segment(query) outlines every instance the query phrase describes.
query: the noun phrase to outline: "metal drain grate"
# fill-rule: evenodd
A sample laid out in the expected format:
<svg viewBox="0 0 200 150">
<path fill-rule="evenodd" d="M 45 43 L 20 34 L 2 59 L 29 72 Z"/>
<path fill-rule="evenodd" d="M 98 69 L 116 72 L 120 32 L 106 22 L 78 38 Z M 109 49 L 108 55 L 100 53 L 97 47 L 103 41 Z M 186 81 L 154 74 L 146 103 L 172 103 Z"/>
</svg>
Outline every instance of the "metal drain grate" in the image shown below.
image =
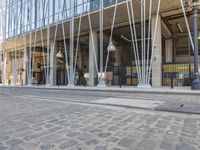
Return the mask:
<svg viewBox="0 0 200 150">
<path fill-rule="evenodd" d="M 185 103 L 177 102 L 167 102 L 163 104 L 162 104 L 155 108 L 155 110 L 167 111 L 176 112 L 192 113 L 196 114 L 200 114 L 200 103 L 193 103 L 183 102 Z"/>
</svg>

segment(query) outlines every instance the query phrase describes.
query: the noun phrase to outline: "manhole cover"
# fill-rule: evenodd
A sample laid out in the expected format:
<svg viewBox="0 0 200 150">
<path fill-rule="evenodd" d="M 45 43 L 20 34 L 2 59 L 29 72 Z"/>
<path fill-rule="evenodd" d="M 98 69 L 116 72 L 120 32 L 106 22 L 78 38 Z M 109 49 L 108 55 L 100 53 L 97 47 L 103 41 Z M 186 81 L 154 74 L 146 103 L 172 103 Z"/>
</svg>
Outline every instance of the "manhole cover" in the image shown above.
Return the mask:
<svg viewBox="0 0 200 150">
<path fill-rule="evenodd" d="M 191 113 L 200 114 L 200 103 L 193 103 L 183 102 L 185 103 L 177 102 L 167 102 L 163 104 L 162 104 L 155 108 L 157 110 L 165 111 L 178 112 Z"/>
</svg>

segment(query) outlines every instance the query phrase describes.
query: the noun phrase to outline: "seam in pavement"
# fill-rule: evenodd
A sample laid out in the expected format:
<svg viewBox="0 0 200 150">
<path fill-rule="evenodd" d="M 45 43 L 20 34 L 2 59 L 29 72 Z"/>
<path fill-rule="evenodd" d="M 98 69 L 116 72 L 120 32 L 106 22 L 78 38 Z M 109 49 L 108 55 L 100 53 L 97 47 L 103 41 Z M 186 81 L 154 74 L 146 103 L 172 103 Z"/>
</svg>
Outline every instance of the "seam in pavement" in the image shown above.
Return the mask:
<svg viewBox="0 0 200 150">
<path fill-rule="evenodd" d="M 110 106 L 124 108 L 134 109 L 145 110 L 150 111 L 165 112 L 176 113 L 181 114 L 179 113 L 183 114 L 198 115 L 199 115 L 199 113 L 187 112 L 174 111 L 164 110 L 160 110 L 156 109 L 156 106 L 155 108 L 151 108 L 132 106 L 125 105 L 113 104 L 98 103 L 94 102 L 90 102 L 84 101 L 85 102 L 78 100 L 74 100 L 76 101 L 72 100 L 59 98 L 49 98 L 49 99 L 44 97 L 40 97 L 29 95 L 31 96 L 15 96 L 15 97 L 30 98 L 28 99 L 33 98 L 31 99 L 36 98 L 38 98 L 42 100 L 50 101 L 54 101 L 55 103 L 55 101 L 66 102 L 74 104 L 84 104 L 95 105 L 106 106 Z"/>
</svg>

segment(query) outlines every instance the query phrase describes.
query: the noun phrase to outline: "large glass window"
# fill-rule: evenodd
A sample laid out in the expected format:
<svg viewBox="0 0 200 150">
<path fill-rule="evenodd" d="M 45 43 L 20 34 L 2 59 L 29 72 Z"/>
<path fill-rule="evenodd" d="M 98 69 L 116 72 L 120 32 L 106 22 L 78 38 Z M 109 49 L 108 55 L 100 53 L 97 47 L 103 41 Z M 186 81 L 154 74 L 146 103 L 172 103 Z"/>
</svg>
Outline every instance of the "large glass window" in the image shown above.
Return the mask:
<svg viewBox="0 0 200 150">
<path fill-rule="evenodd" d="M 21 34 L 24 32 L 27 32 L 36 28 L 38 28 L 49 25 L 61 20 L 70 18 L 70 11 L 72 10 L 70 7 L 70 1 L 68 0 L 7 0 L 6 3 L 6 9 L 5 7 L 4 12 L 6 15 L 5 19 L 6 25 L 6 38 L 8 38 L 16 35 Z M 99 0 L 74 0 L 75 4 L 74 15 L 79 15 L 82 13 L 86 13 L 89 9 L 89 11 L 93 11 L 99 9 Z M 104 0 L 104 5 L 107 6 L 115 3 L 117 1 L 115 0 Z"/>
</svg>

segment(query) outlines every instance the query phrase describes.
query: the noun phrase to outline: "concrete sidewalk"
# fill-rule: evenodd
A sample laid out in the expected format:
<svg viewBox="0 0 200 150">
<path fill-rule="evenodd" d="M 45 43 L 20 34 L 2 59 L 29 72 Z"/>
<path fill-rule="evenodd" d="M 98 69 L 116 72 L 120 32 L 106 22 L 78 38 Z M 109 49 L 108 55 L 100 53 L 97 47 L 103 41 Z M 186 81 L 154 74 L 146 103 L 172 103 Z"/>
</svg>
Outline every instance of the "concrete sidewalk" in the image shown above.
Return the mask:
<svg viewBox="0 0 200 150">
<path fill-rule="evenodd" d="M 34 86 L 9 86 L 1 85 L 0 87 L 4 87 L 23 88 L 27 88 L 38 89 L 42 88 L 43 89 L 60 90 L 74 90 L 91 91 L 95 91 L 112 92 L 135 92 L 140 93 L 138 92 L 145 93 L 154 93 L 171 94 L 185 94 L 200 95 L 200 91 L 196 90 L 191 90 L 191 87 L 177 87 L 177 86 L 172 89 L 170 88 L 172 87 L 161 87 L 143 88 L 139 88 L 135 86 L 122 86 L 121 88 L 118 86 L 108 86 L 104 88 L 105 87 L 95 87 L 97 86 L 92 87 L 86 86 L 87 87 L 81 86 L 76 86 L 72 87 L 66 86 L 52 86 L 46 85 Z"/>
</svg>

